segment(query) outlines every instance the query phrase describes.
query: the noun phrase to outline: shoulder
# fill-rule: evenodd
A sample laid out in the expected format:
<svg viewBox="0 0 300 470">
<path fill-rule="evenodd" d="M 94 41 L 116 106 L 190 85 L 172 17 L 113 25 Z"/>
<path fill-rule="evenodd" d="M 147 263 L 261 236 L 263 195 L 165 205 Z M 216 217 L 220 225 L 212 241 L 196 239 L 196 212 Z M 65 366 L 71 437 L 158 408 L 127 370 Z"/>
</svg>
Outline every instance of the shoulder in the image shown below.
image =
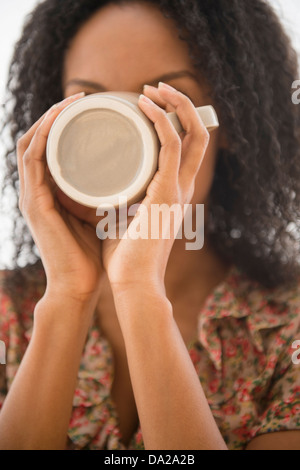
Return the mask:
<svg viewBox="0 0 300 470">
<path fill-rule="evenodd" d="M 237 316 L 242 317 L 252 316 L 257 313 L 261 316 L 265 313 L 268 314 L 280 315 L 289 314 L 293 317 L 300 315 L 300 277 L 294 279 L 287 285 L 282 285 L 272 288 L 267 288 L 255 280 L 251 279 L 245 272 L 236 265 L 232 265 L 225 279 L 214 291 L 210 299 L 212 315 L 216 312 L 218 317 L 227 316 L 233 311 Z"/>
<path fill-rule="evenodd" d="M 300 276 L 292 280 L 289 284 L 281 285 L 271 288 L 265 287 L 256 281 L 251 279 L 242 271 L 235 265 L 231 270 L 225 287 L 230 291 L 232 298 L 245 302 L 251 310 L 253 312 L 258 312 L 262 313 L 266 311 L 274 313 L 289 313 L 293 316 L 296 316 L 300 314 Z"/>
<path fill-rule="evenodd" d="M 238 412 L 233 423 L 228 419 L 232 440 L 231 445 L 237 448 L 244 446 L 253 439 L 263 434 L 281 431 L 294 431 L 300 429 L 299 411 L 300 401 L 300 370 L 298 362 L 299 354 L 296 349 L 295 341 L 300 340 L 300 279 L 296 279 L 288 285 L 282 285 L 275 288 L 267 288 L 250 278 L 235 266 L 224 284 L 220 286 L 210 315 L 218 320 L 213 346 L 220 349 L 213 354 L 222 360 L 216 363 L 229 384 L 228 395 Z M 206 336 L 208 345 L 214 332 L 214 329 L 208 330 Z"/>
<path fill-rule="evenodd" d="M 0 339 L 5 346 L 6 356 L 6 367 L 1 369 L 0 378 L 0 409 L 6 393 L 10 387 L 23 357 L 30 341 L 33 328 L 33 317 L 34 309 L 36 304 L 44 294 L 46 286 L 46 278 L 43 267 L 40 261 L 32 265 L 28 265 L 24 267 L 10 270 L 0 270 Z"/>
<path fill-rule="evenodd" d="M 39 286 L 45 282 L 45 272 L 42 263 L 39 259 L 36 263 L 32 264 L 28 264 L 23 267 L 19 267 L 12 269 L 4 269 L 0 270 L 0 289 L 9 292 L 12 290 L 12 292 L 15 293 L 14 288 L 18 289 L 22 286 L 28 288 L 33 288 Z"/>
<path fill-rule="evenodd" d="M 233 288 L 239 311 L 243 312 L 249 333 L 256 348 L 269 362 L 271 369 L 277 367 L 278 377 L 286 370 L 289 370 L 292 366 L 291 359 L 294 351 L 293 346 L 295 341 L 300 339 L 300 278 L 296 278 L 288 285 L 281 285 L 274 288 L 265 288 L 255 281 L 251 280 L 241 273 L 237 273 Z M 298 369 L 294 373 L 299 375 L 300 370 Z"/>
<path fill-rule="evenodd" d="M 242 321 L 257 351 L 262 353 L 271 352 L 281 354 L 285 350 L 290 357 L 290 346 L 294 339 L 299 339 L 300 335 L 300 278 L 295 279 L 288 285 L 282 285 L 275 288 L 266 288 L 256 281 L 251 279 L 239 268 L 233 265 L 226 279 L 215 291 L 209 302 L 205 320 L 209 321 L 213 319 L 222 320 L 236 325 L 239 323 L 232 323 L 232 320 Z M 276 347 L 276 352 L 272 349 Z"/>
<path fill-rule="evenodd" d="M 10 270 L 11 269 L 0 270 L 0 325 L 1 333 L 8 328 L 11 322 L 23 325 L 25 329 L 30 327 L 32 322 L 33 312 L 35 305 L 44 294 L 46 286 L 46 279 L 44 269 L 40 260 L 34 264 Z"/>
<path fill-rule="evenodd" d="M 14 269 L 8 269 L 0 270 L 0 285 L 1 293 L 5 293 L 10 296 L 14 298 L 18 298 L 26 294 L 29 290 L 31 294 L 35 291 L 45 287 L 45 274 L 43 266 L 40 260 L 33 264 L 29 264 L 23 267 L 18 267 Z"/>
</svg>

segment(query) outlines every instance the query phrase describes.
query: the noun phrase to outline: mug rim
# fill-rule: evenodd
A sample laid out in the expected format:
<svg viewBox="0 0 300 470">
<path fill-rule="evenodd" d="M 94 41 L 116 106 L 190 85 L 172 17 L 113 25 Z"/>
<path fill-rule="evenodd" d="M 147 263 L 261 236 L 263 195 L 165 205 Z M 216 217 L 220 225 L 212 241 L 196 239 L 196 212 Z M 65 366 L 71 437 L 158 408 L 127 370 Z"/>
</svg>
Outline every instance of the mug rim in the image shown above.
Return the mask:
<svg viewBox="0 0 300 470">
<path fill-rule="evenodd" d="M 118 207 L 120 198 L 126 197 L 128 202 L 145 191 L 157 168 L 158 142 L 158 138 L 154 130 L 151 125 L 151 121 L 134 104 L 119 96 L 115 96 L 113 92 L 104 94 L 99 93 L 86 96 L 75 101 L 67 106 L 57 117 L 52 125 L 48 137 L 46 151 L 47 164 L 55 182 L 62 189 L 64 193 L 77 202 L 86 206 L 96 208 L 101 206 L 101 208 Z M 68 123 L 74 118 L 84 112 L 97 109 L 96 110 L 104 109 L 111 110 L 119 113 L 129 119 L 136 128 L 140 135 L 143 146 L 143 151 L 142 166 L 136 177 L 132 183 L 121 191 L 117 193 L 107 196 L 94 196 L 88 195 L 75 188 L 62 177 L 61 173 L 61 169 L 57 158 L 59 141 L 63 131 Z"/>
</svg>

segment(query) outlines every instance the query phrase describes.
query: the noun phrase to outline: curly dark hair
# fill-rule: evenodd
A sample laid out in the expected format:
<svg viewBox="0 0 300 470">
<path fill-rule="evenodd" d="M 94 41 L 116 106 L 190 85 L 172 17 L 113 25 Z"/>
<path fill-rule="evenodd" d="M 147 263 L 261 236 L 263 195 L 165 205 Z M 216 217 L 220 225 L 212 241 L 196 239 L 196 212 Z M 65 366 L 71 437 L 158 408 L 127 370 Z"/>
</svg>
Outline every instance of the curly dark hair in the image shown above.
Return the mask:
<svg viewBox="0 0 300 470">
<path fill-rule="evenodd" d="M 212 243 L 220 256 L 233 262 L 250 277 L 268 288 L 289 284 L 299 276 L 300 164 L 300 108 L 291 102 L 291 87 L 298 74 L 297 56 L 277 16 L 267 2 L 261 0 L 145 0 L 157 5 L 165 16 L 175 20 L 180 38 L 188 43 L 191 58 L 200 75 L 210 84 L 212 101 L 217 104 L 220 122 L 226 134 L 229 150 L 220 150 L 210 197 L 210 216 L 207 222 Z M 96 10 L 109 3 L 130 3 L 138 0 L 43 0 L 27 18 L 21 38 L 16 45 L 9 72 L 4 130 L 9 127 L 12 145 L 6 154 L 6 173 L 3 194 L 11 188 L 18 192 L 18 174 L 16 160 L 16 140 L 54 103 L 63 99 L 62 78 L 64 55 L 69 43 L 80 27 Z M 15 201 L 14 218 L 15 266 L 19 266 L 22 252 L 34 259 L 40 259 Z"/>
</svg>

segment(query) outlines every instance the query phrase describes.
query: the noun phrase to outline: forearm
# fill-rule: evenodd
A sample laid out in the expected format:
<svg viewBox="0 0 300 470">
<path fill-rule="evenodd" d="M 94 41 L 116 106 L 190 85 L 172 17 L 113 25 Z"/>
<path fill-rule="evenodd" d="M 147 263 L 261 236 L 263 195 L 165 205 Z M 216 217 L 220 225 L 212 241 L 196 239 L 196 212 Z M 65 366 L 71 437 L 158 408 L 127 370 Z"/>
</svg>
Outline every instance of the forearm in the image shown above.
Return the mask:
<svg viewBox="0 0 300 470">
<path fill-rule="evenodd" d="M 163 449 L 167 450 L 176 449 L 226 449 L 226 446 L 214 420 L 200 382 L 187 350 L 172 314 L 172 308 L 167 298 L 150 291 L 141 293 L 119 292 L 114 293 L 116 307 L 125 342 L 130 374 L 146 449 Z"/>
<path fill-rule="evenodd" d="M 91 317 L 91 305 L 82 304 L 68 300 L 63 301 L 42 299 L 37 305 L 34 314 L 35 320 L 32 338 L 20 366 L 0 413 L 0 449 L 64 449 L 66 445 L 68 424 L 71 416 L 73 396 L 76 385 L 78 369 Z"/>
</svg>

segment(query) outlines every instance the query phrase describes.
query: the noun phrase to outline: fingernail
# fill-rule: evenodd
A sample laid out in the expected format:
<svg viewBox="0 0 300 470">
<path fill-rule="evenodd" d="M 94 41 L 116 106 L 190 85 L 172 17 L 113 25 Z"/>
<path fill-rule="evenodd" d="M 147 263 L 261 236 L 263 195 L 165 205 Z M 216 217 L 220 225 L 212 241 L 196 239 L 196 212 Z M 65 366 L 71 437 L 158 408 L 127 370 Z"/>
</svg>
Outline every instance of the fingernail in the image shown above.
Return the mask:
<svg viewBox="0 0 300 470">
<path fill-rule="evenodd" d="M 166 89 L 173 92 L 177 92 L 177 90 L 171 86 L 165 83 L 161 82 L 159 82 L 158 87 L 160 89 Z"/>
<path fill-rule="evenodd" d="M 147 97 L 145 95 L 141 94 L 139 97 L 139 101 L 142 101 L 146 103 L 147 104 L 153 105 L 154 104 L 152 100 L 151 100 Z"/>
<path fill-rule="evenodd" d="M 54 110 L 58 108 L 64 107 L 65 104 L 72 101 L 77 98 L 80 98 L 85 96 L 85 92 L 81 92 L 76 94 L 75 94 L 68 97 L 64 99 L 60 102 L 57 103 L 51 108 L 54 109 Z"/>
<path fill-rule="evenodd" d="M 147 91 L 147 89 L 156 89 L 156 87 L 149 85 L 145 84 L 143 87 L 144 90 Z"/>
<path fill-rule="evenodd" d="M 66 98 L 61 102 L 63 102 L 74 99 L 75 98 L 77 98 L 85 96 L 85 92 L 81 92 L 70 96 Z"/>
</svg>

